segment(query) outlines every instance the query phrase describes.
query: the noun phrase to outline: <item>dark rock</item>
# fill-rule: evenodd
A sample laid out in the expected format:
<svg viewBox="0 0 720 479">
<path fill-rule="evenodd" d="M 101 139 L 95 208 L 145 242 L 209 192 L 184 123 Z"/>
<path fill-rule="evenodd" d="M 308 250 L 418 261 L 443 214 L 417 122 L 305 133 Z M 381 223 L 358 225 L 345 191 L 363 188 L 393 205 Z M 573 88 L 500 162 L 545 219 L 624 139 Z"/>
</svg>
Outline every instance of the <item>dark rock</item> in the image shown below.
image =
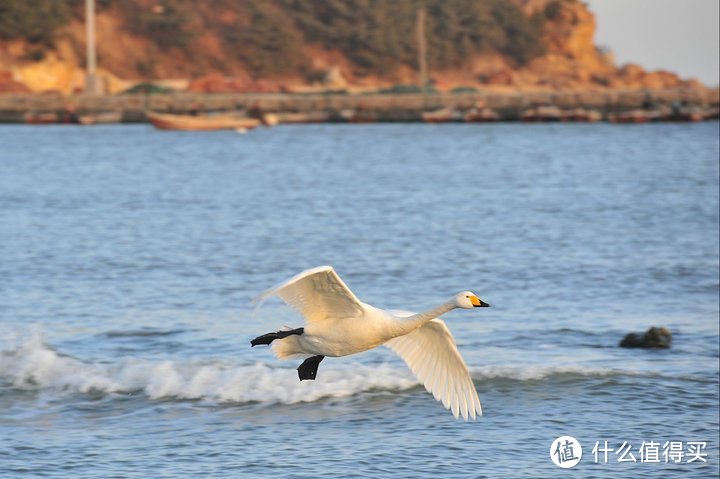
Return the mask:
<svg viewBox="0 0 720 479">
<path fill-rule="evenodd" d="M 663 327 L 659 328 L 651 327 L 644 334 L 638 333 L 628 333 L 622 340 L 619 345 L 620 347 L 629 348 L 670 348 L 672 340 L 672 336 L 669 330 Z"/>
</svg>

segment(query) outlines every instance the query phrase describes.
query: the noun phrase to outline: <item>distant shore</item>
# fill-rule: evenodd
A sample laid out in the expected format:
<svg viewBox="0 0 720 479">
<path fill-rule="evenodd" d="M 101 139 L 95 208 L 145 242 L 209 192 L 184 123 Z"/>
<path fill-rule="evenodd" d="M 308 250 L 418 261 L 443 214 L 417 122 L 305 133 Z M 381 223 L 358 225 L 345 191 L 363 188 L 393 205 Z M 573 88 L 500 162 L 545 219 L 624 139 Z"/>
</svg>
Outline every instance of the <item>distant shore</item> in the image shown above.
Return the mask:
<svg viewBox="0 0 720 479">
<path fill-rule="evenodd" d="M 147 122 L 147 110 L 183 114 L 201 114 L 222 111 L 241 111 L 250 116 L 275 115 L 294 123 L 317 122 L 360 122 L 543 121 L 613 121 L 629 123 L 651 121 L 697 121 L 718 118 L 719 90 L 674 89 L 669 90 L 620 90 L 598 91 L 487 93 L 368 94 L 356 95 L 336 93 L 292 94 L 202 94 L 185 92 L 150 94 L 132 94 L 105 96 L 69 95 L 34 95 L 14 94 L 0 95 L 0 123 L 65 123 L 84 115 L 104 115 L 118 123 Z"/>
</svg>

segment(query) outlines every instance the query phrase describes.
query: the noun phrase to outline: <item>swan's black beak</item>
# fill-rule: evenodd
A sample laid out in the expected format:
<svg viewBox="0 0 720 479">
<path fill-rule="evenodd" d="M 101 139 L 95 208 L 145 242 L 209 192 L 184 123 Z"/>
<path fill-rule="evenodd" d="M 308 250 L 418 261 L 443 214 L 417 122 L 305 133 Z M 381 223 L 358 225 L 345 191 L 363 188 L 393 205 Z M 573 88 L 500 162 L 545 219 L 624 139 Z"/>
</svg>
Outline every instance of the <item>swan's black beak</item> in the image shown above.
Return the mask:
<svg viewBox="0 0 720 479">
<path fill-rule="evenodd" d="M 474 307 L 489 307 L 490 305 L 482 300 L 476 296 L 472 295 L 474 296 L 467 296 L 469 297 L 471 302 Z"/>
</svg>

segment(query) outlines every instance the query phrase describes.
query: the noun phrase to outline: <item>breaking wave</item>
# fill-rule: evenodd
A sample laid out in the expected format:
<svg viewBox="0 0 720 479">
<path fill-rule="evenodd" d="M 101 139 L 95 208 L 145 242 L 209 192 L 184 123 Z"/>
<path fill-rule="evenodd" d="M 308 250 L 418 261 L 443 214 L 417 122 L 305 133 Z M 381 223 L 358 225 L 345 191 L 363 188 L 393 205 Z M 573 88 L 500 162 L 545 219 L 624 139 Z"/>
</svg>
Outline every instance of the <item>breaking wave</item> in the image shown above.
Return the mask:
<svg viewBox="0 0 720 479">
<path fill-rule="evenodd" d="M 142 394 L 152 399 L 170 399 L 201 400 L 217 403 L 273 403 L 290 404 L 315 401 L 324 398 L 341 398 L 368 391 L 398 391 L 417 387 L 419 383 L 401 362 L 376 364 L 326 365 L 320 370 L 320 380 L 299 382 L 294 370 L 295 362 L 283 368 L 260 362 L 252 364 L 240 364 L 231 360 L 215 359 L 190 359 L 186 361 L 154 361 L 136 358 L 123 358 L 114 363 L 88 363 L 58 352 L 45 343 L 39 333 L 10 347 L 0 350 L 0 387 L 13 389 L 62 393 Z M 497 380 L 529 381 L 550 378 L 564 378 L 619 375 L 646 375 L 639 373 L 590 368 L 579 366 L 489 366 L 471 369 L 473 377 L 478 383 Z"/>
<path fill-rule="evenodd" d="M 328 367 L 321 369 L 322 381 L 298 381 L 295 369 L 275 367 L 261 362 L 245 365 L 223 360 L 153 361 L 135 358 L 123 358 L 112 364 L 89 363 L 61 354 L 44 343 L 40 335 L 36 334 L 12 349 L 0 351 L 0 386 L 25 390 L 53 390 L 58 392 L 123 394 L 142 393 L 153 399 L 199 399 L 221 403 L 241 403 L 252 402 L 289 404 L 314 401 L 325 397 L 347 397 L 359 392 L 374 390 L 399 390 L 411 388 L 418 384 L 409 372 L 392 365 L 356 365 L 352 367 Z"/>
</svg>

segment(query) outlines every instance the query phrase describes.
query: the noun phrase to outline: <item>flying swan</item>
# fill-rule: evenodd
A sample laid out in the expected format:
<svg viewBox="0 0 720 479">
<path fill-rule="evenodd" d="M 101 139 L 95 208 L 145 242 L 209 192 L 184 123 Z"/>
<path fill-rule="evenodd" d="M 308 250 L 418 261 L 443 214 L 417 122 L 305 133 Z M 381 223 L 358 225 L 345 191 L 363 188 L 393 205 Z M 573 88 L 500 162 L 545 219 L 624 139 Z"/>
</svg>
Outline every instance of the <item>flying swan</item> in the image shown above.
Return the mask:
<svg viewBox="0 0 720 479">
<path fill-rule="evenodd" d="M 319 364 L 325 356 L 338 357 L 362 352 L 384 344 L 401 357 L 430 393 L 458 418 L 460 414 L 466 420 L 482 414 L 480 401 L 467 368 L 445 323 L 438 317 L 456 308 L 467 309 L 490 306 L 472 292 L 466 291 L 459 293 L 445 303 L 433 309 L 417 314 L 405 311 L 379 309 L 360 301 L 346 285 L 331 266 L 321 266 L 304 271 L 258 296 L 254 301 L 261 301 L 276 294 L 304 317 L 306 326 L 295 329 L 286 329 L 261 335 L 251 341 L 251 345 L 271 345 L 273 352 L 279 359 L 306 358 L 297 369 L 300 380 L 315 380 Z"/>
</svg>

